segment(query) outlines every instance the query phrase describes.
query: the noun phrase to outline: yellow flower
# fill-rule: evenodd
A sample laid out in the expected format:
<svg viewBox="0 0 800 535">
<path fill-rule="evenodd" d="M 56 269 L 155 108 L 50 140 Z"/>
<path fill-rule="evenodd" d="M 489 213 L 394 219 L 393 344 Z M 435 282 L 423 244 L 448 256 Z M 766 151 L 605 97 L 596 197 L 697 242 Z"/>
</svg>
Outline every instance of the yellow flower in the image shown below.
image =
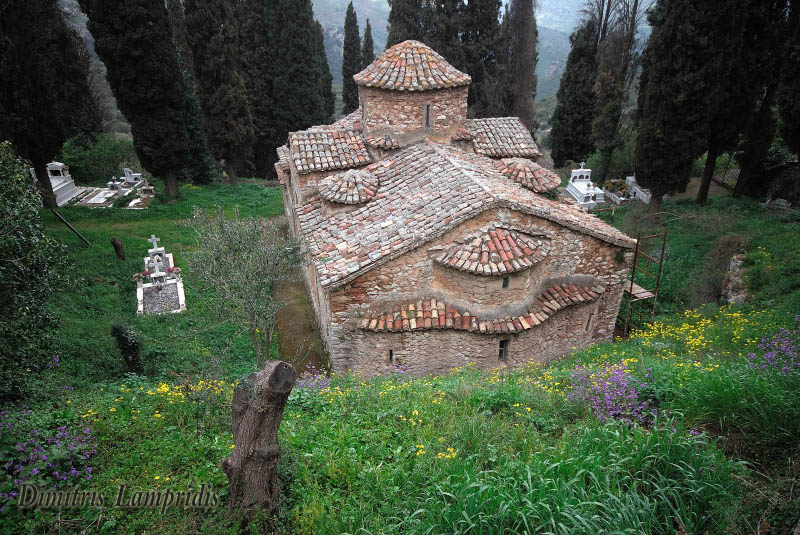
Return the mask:
<svg viewBox="0 0 800 535">
<path fill-rule="evenodd" d="M 231 445 L 229 448 L 230 450 L 231 448 L 231 450 L 235 448 L 235 445 Z"/>
<path fill-rule="evenodd" d="M 156 475 L 157 476 L 154 476 L 155 481 L 156 480 L 160 479 L 160 476 Z"/>
<path fill-rule="evenodd" d="M 116 408 L 113 408 L 113 407 L 109 409 L 109 412 L 116 412 Z"/>
</svg>

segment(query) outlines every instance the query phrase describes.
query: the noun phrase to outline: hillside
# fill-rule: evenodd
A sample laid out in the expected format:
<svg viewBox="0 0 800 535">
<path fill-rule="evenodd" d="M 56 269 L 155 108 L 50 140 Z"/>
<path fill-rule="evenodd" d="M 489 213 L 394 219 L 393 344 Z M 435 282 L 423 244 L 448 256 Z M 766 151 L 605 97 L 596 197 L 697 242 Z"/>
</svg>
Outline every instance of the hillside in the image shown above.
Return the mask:
<svg viewBox="0 0 800 535">
<path fill-rule="evenodd" d="M 553 96 L 557 90 L 570 48 L 569 33 L 578 20 L 581 1 L 562 2 L 549 0 L 540 4 L 536 14 L 539 25 L 539 62 L 537 68 L 538 83 L 537 98 L 547 98 Z M 334 83 L 339 85 L 342 81 L 341 72 L 344 16 L 349 0 L 313 0 L 315 17 L 323 26 L 326 52 Z M 389 6 L 385 0 L 354 0 L 354 5 L 362 35 L 366 20 L 370 19 L 376 55 L 384 49 L 387 37 Z"/>
</svg>

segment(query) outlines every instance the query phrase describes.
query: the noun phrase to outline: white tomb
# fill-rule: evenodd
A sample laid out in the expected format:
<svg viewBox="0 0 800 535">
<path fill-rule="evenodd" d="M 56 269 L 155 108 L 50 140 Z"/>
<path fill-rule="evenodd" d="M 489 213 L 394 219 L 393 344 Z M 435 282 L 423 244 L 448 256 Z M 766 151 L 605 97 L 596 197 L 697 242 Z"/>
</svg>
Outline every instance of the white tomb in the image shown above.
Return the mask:
<svg viewBox="0 0 800 535">
<path fill-rule="evenodd" d="M 584 168 L 583 162 L 580 169 L 573 170 L 567 187 L 567 191 L 577 202 L 581 206 L 591 210 L 596 208 L 597 204 L 604 202 L 604 195 L 602 189 L 593 184 L 591 178 L 592 170 Z"/>
<path fill-rule="evenodd" d="M 646 204 L 649 204 L 651 200 L 651 195 L 650 191 L 639 186 L 634 175 L 632 176 L 626 177 L 626 182 L 632 194 L 633 198 L 637 199 L 641 201 Z"/>
<path fill-rule="evenodd" d="M 149 241 L 154 245 L 148 251 L 148 256 L 143 258 L 146 276 L 149 282 L 137 281 L 137 311 L 139 315 L 147 314 L 174 313 L 181 312 L 186 310 L 184 286 L 178 271 L 175 267 L 172 253 L 166 253 L 164 247 L 158 247 L 159 238 L 152 235 Z"/>
<path fill-rule="evenodd" d="M 56 201 L 57 206 L 62 206 L 71 200 L 79 194 L 81 190 L 76 186 L 69 172 L 69 168 L 63 163 L 54 161 L 47 165 L 48 178 L 49 178 Z"/>
</svg>

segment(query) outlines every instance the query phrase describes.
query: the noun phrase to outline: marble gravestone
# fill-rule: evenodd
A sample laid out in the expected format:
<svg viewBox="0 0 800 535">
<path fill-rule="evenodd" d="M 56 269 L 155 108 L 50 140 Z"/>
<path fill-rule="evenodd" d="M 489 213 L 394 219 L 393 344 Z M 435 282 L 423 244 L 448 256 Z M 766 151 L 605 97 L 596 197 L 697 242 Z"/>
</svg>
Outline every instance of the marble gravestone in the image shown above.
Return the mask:
<svg viewBox="0 0 800 535">
<path fill-rule="evenodd" d="M 186 310 L 185 297 L 183 282 L 179 274 L 179 270 L 175 269 L 172 253 L 166 253 L 164 247 L 158 247 L 159 238 L 152 234 L 149 240 L 154 246 L 148 250 L 148 256 L 143 258 L 145 269 L 143 273 L 147 281 L 137 281 L 137 298 L 138 304 L 137 313 L 141 315 L 182 312 Z"/>
</svg>

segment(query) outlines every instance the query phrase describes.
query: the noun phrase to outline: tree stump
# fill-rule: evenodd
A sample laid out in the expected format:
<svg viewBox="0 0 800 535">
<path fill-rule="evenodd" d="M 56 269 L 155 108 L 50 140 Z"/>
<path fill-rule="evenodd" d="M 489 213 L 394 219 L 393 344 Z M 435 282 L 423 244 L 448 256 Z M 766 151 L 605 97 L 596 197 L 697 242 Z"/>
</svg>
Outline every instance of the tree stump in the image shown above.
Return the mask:
<svg viewBox="0 0 800 535">
<path fill-rule="evenodd" d="M 110 241 L 118 258 L 123 261 L 126 259 L 122 241 L 118 238 L 111 236 Z"/>
<path fill-rule="evenodd" d="M 279 488 L 275 469 L 278 457 L 277 434 L 286 402 L 296 380 L 296 372 L 292 366 L 282 361 L 268 361 L 264 369 L 252 374 L 235 389 L 232 403 L 233 437 L 235 447 L 231 455 L 222 461 L 222 468 L 229 480 L 229 505 L 231 509 L 243 509 L 250 518 L 254 508 L 259 508 L 269 515 L 277 509 L 279 498 Z"/>
</svg>

